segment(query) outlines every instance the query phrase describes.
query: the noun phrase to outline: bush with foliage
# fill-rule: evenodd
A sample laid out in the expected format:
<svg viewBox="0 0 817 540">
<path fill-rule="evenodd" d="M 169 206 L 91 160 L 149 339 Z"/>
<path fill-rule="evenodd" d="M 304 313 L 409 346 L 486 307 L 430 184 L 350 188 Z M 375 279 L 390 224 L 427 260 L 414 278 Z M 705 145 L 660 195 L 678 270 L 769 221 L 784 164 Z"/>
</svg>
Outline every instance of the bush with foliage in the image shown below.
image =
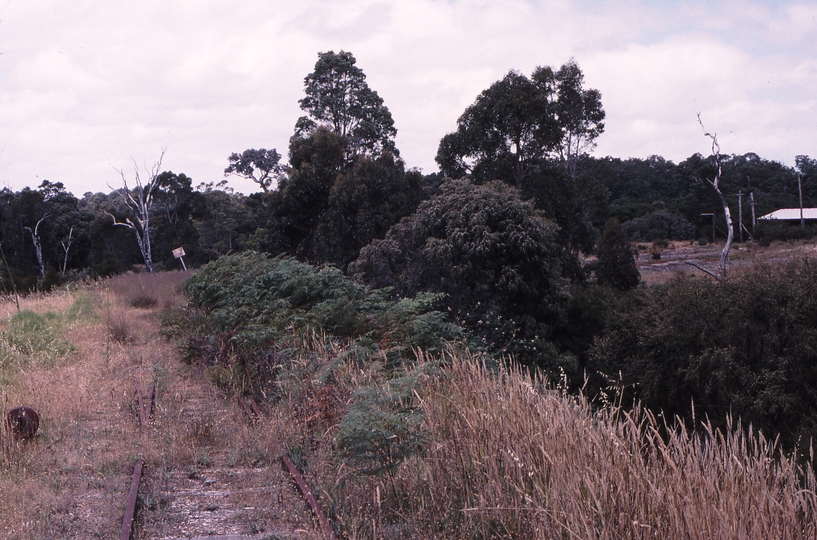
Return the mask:
<svg viewBox="0 0 817 540">
<path fill-rule="evenodd" d="M 620 304 L 610 311 L 606 331 L 597 340 L 591 354 L 591 371 L 609 374 L 616 384 L 627 389 L 627 397 L 640 399 L 645 406 L 670 416 L 710 418 L 715 426 L 724 426 L 729 415 L 740 418 L 771 437 L 779 435 L 787 448 L 799 442 L 808 447 L 808 442 L 817 432 L 817 364 L 814 360 L 817 349 L 817 261 L 805 258 L 782 267 L 758 266 L 745 275 L 736 275 L 721 281 L 679 279 L 664 287 L 639 290 L 621 299 Z"/>
<path fill-rule="evenodd" d="M 817 236 L 817 226 L 812 222 L 806 222 L 804 230 L 800 228 L 799 220 L 791 221 L 769 220 L 762 220 L 757 222 L 756 231 L 756 239 L 764 245 L 768 245 L 774 241 L 786 241 L 810 239 Z"/>
<path fill-rule="evenodd" d="M 631 240 L 638 241 L 651 241 L 659 239 L 674 240 L 688 240 L 694 237 L 695 228 L 682 216 L 661 210 L 654 212 L 643 217 L 632 219 L 622 224 L 622 229 Z"/>
<path fill-rule="evenodd" d="M 598 259 L 592 267 L 596 275 L 597 281 L 602 284 L 608 285 L 618 290 L 625 291 L 635 287 L 640 281 L 640 275 L 635 262 L 632 247 L 623 234 L 619 221 L 615 218 L 611 218 L 606 225 L 597 247 Z"/>
<path fill-rule="evenodd" d="M 553 326 L 562 319 L 567 296 L 565 281 L 561 276 L 561 247 L 556 240 L 558 227 L 538 212 L 530 201 L 522 200 L 517 190 L 499 182 L 476 186 L 465 180 L 452 180 L 443 185 L 440 194 L 422 203 L 416 212 L 391 228 L 384 239 L 375 241 L 361 251 L 359 259 L 350 266 L 350 274 L 360 281 L 375 287 L 394 287 L 399 294 L 409 296 L 422 292 L 445 293 L 448 310 L 464 325 L 481 337 L 483 345 L 494 351 L 514 353 L 524 361 L 535 361 L 549 350 L 547 343 Z"/>
<path fill-rule="evenodd" d="M 353 340 L 370 353 L 387 350 L 398 359 L 410 355 L 415 347 L 422 347 L 431 351 L 441 349 L 446 341 L 459 336 L 459 328 L 446 321 L 446 315 L 433 309 L 442 296 L 422 293 L 410 298 L 395 298 L 391 290 L 370 290 L 350 280 L 334 267 L 312 267 L 289 257 L 271 257 L 253 252 L 246 252 L 239 255 L 224 257 L 205 266 L 186 283 L 184 291 L 195 309 L 176 333 L 189 335 L 185 348 L 188 360 L 211 364 L 225 364 L 250 387 L 273 382 L 276 363 L 289 338 L 295 333 L 321 332 L 339 339 Z"/>
</svg>

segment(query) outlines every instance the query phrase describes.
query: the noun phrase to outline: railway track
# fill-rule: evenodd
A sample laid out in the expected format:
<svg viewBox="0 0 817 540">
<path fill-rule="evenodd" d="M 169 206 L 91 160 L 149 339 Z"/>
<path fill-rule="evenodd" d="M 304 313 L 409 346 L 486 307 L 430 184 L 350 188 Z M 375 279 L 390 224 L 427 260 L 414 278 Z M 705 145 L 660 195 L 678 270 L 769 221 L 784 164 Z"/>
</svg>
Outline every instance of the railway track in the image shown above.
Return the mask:
<svg viewBox="0 0 817 540">
<path fill-rule="evenodd" d="M 27 366 L 17 395 L 3 405 L 2 413 L 22 403 L 40 412 L 40 431 L 34 439 L 4 445 L 0 481 L 4 496 L 0 505 L 0 537 L 11 540 L 27 540 L 31 538 L 165 540 L 307 540 L 328 538 L 281 459 L 280 438 L 273 437 L 274 420 L 255 417 L 252 423 L 238 402 L 226 398 L 207 373 L 181 363 L 174 345 L 158 336 L 159 310 L 133 308 L 100 292 L 90 299 L 99 315 L 66 328 L 65 338 L 73 345 L 72 353 L 53 364 Z M 41 307 L 30 301 L 27 309 L 58 312 L 71 306 L 72 298 L 45 298 Z M 127 339 L 115 342 L 107 338 L 111 321 L 118 322 L 126 329 Z M 153 382 L 153 400 L 148 399 Z M 116 307 L 106 314 L 108 304 Z"/>
<path fill-rule="evenodd" d="M 154 414 L 147 426 L 144 454 L 146 466 L 138 497 L 139 505 L 132 528 L 134 540 L 219 540 L 302 539 L 333 538 L 320 531 L 320 521 L 314 519 L 306 502 L 297 491 L 291 476 L 281 465 L 279 448 L 258 448 L 253 445 L 253 429 L 263 429 L 263 423 L 256 415 L 250 422 L 239 403 L 227 399 L 208 383 L 191 376 L 186 379 L 158 385 Z M 236 444 L 236 439 L 243 439 L 247 444 Z M 171 432 L 180 436 L 173 440 Z M 124 522 L 122 531 L 129 528 Z"/>
</svg>

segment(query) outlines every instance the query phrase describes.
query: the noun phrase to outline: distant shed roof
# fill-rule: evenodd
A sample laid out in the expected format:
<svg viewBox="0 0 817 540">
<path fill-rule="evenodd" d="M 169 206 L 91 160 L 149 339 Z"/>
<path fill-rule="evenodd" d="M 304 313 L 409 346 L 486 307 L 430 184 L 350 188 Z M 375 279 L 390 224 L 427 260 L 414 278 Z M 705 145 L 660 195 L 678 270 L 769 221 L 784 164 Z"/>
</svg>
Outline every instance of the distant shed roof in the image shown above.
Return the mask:
<svg viewBox="0 0 817 540">
<path fill-rule="evenodd" d="M 765 215 L 758 218 L 760 220 L 800 220 L 800 208 L 784 208 Z M 803 208 L 803 218 L 807 220 L 817 220 L 817 208 Z"/>
</svg>

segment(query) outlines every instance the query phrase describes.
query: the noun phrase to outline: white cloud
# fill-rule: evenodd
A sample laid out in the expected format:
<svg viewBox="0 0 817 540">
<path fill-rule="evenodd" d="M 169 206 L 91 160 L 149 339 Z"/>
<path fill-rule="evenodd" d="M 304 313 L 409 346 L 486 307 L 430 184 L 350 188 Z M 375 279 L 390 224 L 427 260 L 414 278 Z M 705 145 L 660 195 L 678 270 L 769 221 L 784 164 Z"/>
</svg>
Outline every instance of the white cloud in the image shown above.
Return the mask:
<svg viewBox="0 0 817 540">
<path fill-rule="evenodd" d="M 132 160 L 151 163 L 167 145 L 165 167 L 192 176 L 195 182 L 220 180 L 229 153 L 251 147 L 277 148 L 283 155 L 298 115 L 304 76 L 311 71 L 319 51 L 350 50 L 392 112 L 398 129 L 398 145 L 408 165 L 432 171 L 438 142 L 478 93 L 513 68 L 529 74 L 537 65 L 558 65 L 574 56 L 585 72 L 587 85 L 601 90 L 609 121 L 596 153 L 625 157 L 658 154 L 677 160 L 708 149 L 694 115 L 701 111 L 708 128 L 718 132 L 725 153 L 756 151 L 760 156 L 792 162 L 796 153 L 816 154 L 817 113 L 813 91 L 817 82 L 817 45 L 813 42 L 817 5 L 806 3 L 781 5 L 739 1 L 725 3 L 679 2 L 666 6 L 637 1 L 414 0 L 403 2 L 305 0 L 299 3 L 250 1 L 234 4 L 213 1 L 73 2 L 12 0 L 0 9 L 0 184 L 36 185 L 44 178 L 65 183 L 74 192 L 105 190 L 118 179 L 111 166 L 129 169 Z M 233 181 L 240 189 L 253 190 L 254 186 Z"/>
</svg>

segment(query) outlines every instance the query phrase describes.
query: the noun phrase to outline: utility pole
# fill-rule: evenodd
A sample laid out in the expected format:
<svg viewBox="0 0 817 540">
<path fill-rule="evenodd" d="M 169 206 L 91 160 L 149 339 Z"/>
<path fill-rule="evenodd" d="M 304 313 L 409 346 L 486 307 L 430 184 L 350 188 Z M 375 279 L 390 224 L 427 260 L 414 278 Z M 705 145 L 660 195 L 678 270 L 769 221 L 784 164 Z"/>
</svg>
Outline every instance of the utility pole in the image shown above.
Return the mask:
<svg viewBox="0 0 817 540">
<path fill-rule="evenodd" d="M 751 193 L 750 191 L 750 201 L 752 216 L 752 233 L 753 239 L 756 235 L 755 230 L 756 224 L 755 203 L 753 194 L 753 190 Z"/>
<path fill-rule="evenodd" d="M 739 190 L 738 196 L 739 202 L 739 229 L 740 237 L 739 235 L 740 242 L 743 242 L 743 222 L 742 199 L 742 190 Z"/>
<path fill-rule="evenodd" d="M 799 197 L 800 219 L 800 227 L 801 231 L 805 230 L 804 214 L 803 209 L 802 184 L 801 175 L 798 173 L 798 187 Z"/>
</svg>

